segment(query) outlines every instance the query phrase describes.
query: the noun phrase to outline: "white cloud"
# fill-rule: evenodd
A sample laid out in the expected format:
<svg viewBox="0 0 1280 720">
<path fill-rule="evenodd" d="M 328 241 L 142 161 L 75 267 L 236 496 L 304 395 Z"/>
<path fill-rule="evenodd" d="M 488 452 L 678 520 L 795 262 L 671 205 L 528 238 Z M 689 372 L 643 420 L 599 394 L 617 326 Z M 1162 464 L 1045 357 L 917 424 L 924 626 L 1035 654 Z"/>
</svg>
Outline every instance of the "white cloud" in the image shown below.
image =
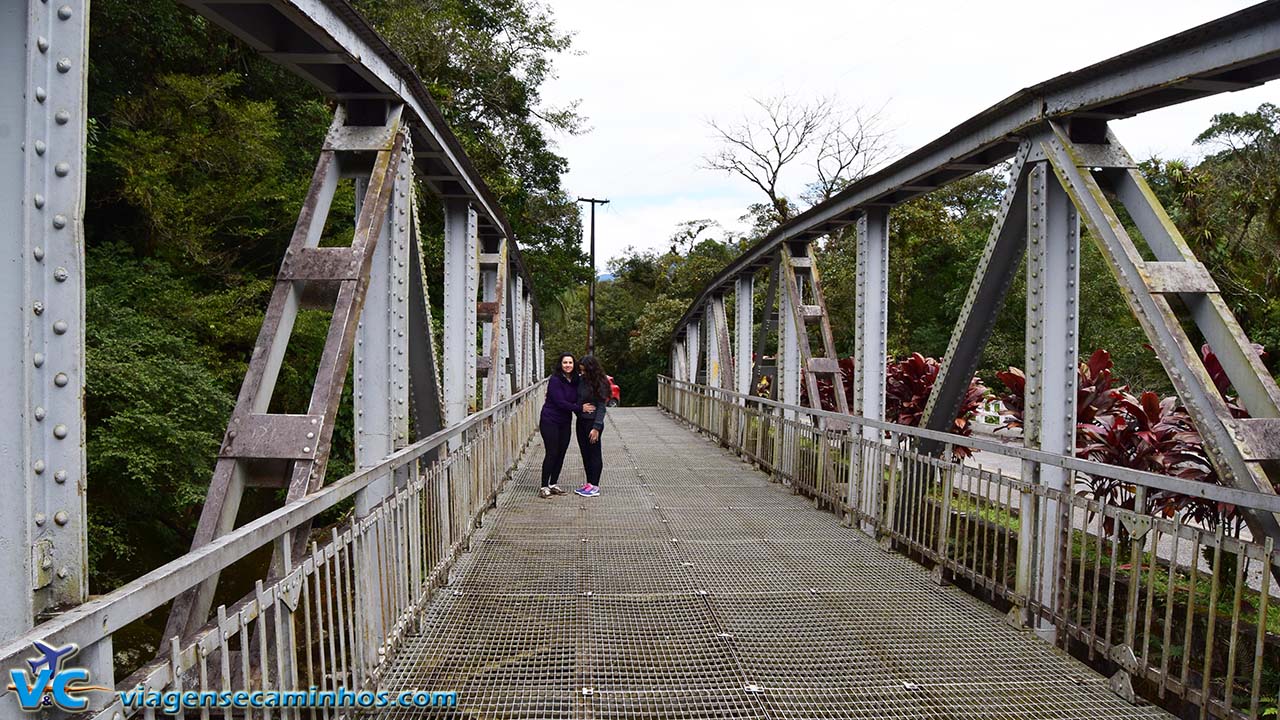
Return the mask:
<svg viewBox="0 0 1280 720">
<path fill-rule="evenodd" d="M 593 130 L 584 136 L 558 138 L 559 149 L 571 161 L 566 183 L 571 193 L 612 199 L 597 216 L 598 266 L 625 247 L 663 248 L 678 222 L 707 216 L 731 226 L 760 193 L 742 181 L 701 169 L 702 157 L 717 148 L 705 121 L 738 119 L 749 109 L 751 97 L 786 93 L 802 98 L 832 95 L 849 106 L 886 107 L 884 116 L 903 150 L 914 149 L 1019 89 L 1153 41 L 1252 4 L 1237 0 L 1208 3 L 1185 0 L 1082 0 L 1069 8 L 1008 0 L 987 3 L 932 0 L 886 3 L 809 0 L 788 3 L 654 0 L 643 4 L 547 0 L 561 28 L 576 33 L 577 55 L 558 60 L 559 76 L 545 91 L 550 105 L 578 98 Z M 1279 101 L 1277 88 L 1266 87 L 1214 97 L 1115 123 L 1116 131 L 1134 155 L 1190 156 L 1197 153 L 1190 143 L 1216 112 L 1250 110 L 1265 100 Z M 805 178 L 795 175 L 787 192 L 798 193 Z"/>
</svg>

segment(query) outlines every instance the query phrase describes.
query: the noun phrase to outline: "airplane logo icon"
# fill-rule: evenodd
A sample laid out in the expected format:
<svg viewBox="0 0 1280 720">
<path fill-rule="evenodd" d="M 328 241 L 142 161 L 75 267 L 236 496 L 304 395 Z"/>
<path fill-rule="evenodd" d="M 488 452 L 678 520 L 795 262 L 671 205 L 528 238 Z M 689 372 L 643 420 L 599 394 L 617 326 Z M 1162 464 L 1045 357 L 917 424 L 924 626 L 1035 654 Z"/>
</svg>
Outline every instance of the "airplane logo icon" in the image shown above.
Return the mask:
<svg viewBox="0 0 1280 720">
<path fill-rule="evenodd" d="M 47 667 L 53 674 L 57 674 L 62 668 L 63 662 L 78 653 L 79 647 L 73 643 L 61 648 L 55 648 L 41 641 L 35 641 L 33 644 L 36 650 L 42 654 L 40 657 L 27 659 L 32 675 L 38 676 L 42 668 Z"/>
</svg>

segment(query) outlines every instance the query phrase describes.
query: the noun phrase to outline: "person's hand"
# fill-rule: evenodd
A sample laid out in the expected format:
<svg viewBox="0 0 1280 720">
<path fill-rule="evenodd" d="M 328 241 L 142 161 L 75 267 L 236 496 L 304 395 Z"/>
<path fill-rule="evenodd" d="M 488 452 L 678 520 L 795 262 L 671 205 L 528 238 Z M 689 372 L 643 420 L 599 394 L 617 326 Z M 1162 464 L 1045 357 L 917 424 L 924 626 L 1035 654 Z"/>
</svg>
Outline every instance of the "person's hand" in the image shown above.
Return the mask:
<svg viewBox="0 0 1280 720">
<path fill-rule="evenodd" d="M 596 409 L 595 405 L 590 403 L 585 403 L 582 407 L 583 413 L 594 413 Z"/>
<path fill-rule="evenodd" d="M 600 432 L 598 429 L 593 428 L 590 432 L 589 437 L 589 442 L 592 444 L 598 443 Z"/>
</svg>

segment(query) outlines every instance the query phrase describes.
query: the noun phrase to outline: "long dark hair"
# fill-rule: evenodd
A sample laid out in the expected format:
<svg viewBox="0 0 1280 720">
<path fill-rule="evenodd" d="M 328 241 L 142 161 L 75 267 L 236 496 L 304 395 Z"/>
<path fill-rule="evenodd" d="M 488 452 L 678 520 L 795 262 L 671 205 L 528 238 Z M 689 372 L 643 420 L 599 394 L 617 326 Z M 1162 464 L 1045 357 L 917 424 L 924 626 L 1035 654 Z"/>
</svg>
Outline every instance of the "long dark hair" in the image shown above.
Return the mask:
<svg viewBox="0 0 1280 720">
<path fill-rule="evenodd" d="M 587 388 L 591 389 L 601 399 L 608 400 L 612 394 L 609 380 L 601 365 L 594 355 L 587 355 L 578 360 L 578 367 L 582 376 L 582 382 L 586 383 Z"/>
<path fill-rule="evenodd" d="M 572 353 L 565 352 L 560 354 L 557 359 L 554 372 L 565 380 L 572 384 L 577 382 L 576 373 L 572 372 L 565 374 L 562 368 L 563 359 L 567 357 L 574 361 L 576 369 L 578 360 Z"/>
</svg>

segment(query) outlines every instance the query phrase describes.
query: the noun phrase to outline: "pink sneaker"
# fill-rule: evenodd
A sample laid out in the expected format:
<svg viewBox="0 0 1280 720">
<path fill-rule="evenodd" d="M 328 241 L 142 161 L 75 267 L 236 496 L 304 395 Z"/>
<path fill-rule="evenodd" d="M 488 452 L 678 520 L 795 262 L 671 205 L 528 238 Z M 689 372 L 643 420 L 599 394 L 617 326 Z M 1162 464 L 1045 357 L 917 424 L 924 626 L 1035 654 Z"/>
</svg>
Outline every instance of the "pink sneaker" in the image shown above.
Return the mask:
<svg viewBox="0 0 1280 720">
<path fill-rule="evenodd" d="M 576 494 L 585 497 L 594 497 L 599 495 L 600 491 L 598 487 L 588 483 L 575 491 Z"/>
</svg>

